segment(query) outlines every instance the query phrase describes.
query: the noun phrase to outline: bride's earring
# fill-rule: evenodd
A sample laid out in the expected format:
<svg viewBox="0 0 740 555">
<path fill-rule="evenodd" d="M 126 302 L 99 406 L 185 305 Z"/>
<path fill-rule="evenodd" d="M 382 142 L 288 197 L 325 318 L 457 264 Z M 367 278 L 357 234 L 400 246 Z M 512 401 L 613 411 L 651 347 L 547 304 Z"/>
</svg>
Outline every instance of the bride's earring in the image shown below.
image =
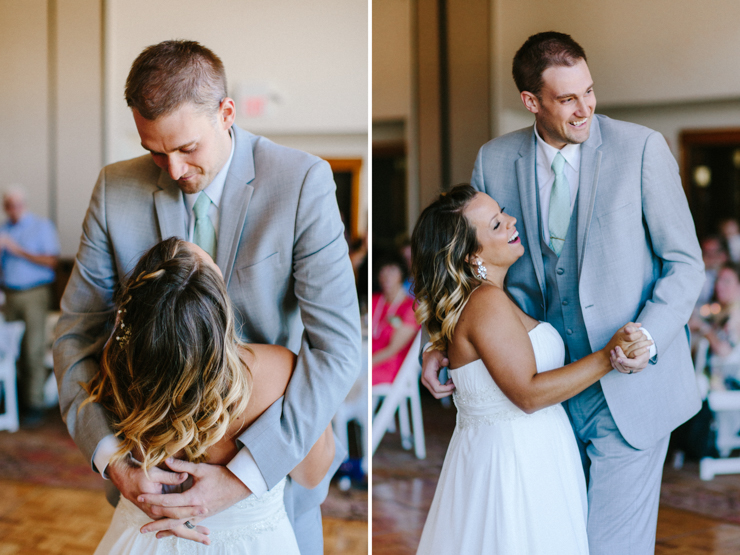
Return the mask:
<svg viewBox="0 0 740 555">
<path fill-rule="evenodd" d="M 487 270 L 485 266 L 479 257 L 476 261 L 477 268 L 473 270 L 476 278 L 482 281 L 485 281 L 487 276 Z"/>
</svg>

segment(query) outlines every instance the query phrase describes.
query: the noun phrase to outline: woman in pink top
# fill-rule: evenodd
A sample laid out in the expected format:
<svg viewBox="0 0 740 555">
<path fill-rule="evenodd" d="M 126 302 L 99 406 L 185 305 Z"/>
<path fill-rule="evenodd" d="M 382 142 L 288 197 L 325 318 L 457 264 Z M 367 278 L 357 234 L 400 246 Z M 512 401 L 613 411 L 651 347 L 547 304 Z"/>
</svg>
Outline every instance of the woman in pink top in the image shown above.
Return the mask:
<svg viewBox="0 0 740 555">
<path fill-rule="evenodd" d="M 372 384 L 389 383 L 393 381 L 419 328 L 415 318 L 413 308 L 414 300 L 407 294 L 403 285 L 408 273 L 402 258 L 387 258 L 380 263 L 378 279 L 382 293 L 372 294 Z"/>
</svg>

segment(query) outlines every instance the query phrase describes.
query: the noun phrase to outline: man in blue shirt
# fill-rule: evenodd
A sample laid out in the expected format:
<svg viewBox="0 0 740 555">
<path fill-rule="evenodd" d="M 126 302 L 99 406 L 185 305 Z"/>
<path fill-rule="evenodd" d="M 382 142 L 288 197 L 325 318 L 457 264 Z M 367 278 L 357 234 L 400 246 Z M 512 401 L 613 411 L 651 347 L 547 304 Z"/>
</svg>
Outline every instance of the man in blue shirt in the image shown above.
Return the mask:
<svg viewBox="0 0 740 555">
<path fill-rule="evenodd" d="M 46 320 L 51 298 L 50 284 L 55 280 L 55 269 L 60 248 L 57 232 L 52 222 L 27 211 L 24 191 L 15 186 L 3 193 L 3 206 L 8 219 L 0 228 L 0 265 L 2 269 L 2 288 L 6 296 L 5 313 L 6 320 L 23 320 L 26 328 L 22 343 L 18 372 L 22 426 L 30 427 L 42 424 L 44 411 L 43 389 L 47 376 L 44 360 L 46 345 Z"/>
</svg>

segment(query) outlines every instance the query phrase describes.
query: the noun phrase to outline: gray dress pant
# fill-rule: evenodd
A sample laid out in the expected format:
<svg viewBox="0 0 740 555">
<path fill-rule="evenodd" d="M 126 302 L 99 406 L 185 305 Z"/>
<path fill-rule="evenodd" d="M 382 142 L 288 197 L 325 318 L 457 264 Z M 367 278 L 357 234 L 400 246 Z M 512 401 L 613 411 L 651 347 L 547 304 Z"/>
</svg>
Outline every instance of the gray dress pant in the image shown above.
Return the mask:
<svg viewBox="0 0 740 555">
<path fill-rule="evenodd" d="M 669 442 L 669 436 L 662 439 L 649 449 L 639 450 L 629 445 L 618 430 L 605 399 L 600 383 L 598 382 L 563 404 L 569 415 L 579 444 L 588 486 L 588 532 L 590 555 L 654 555 L 660 490 L 663 466 Z M 651 371 L 649 366 L 643 371 Z"/>
</svg>

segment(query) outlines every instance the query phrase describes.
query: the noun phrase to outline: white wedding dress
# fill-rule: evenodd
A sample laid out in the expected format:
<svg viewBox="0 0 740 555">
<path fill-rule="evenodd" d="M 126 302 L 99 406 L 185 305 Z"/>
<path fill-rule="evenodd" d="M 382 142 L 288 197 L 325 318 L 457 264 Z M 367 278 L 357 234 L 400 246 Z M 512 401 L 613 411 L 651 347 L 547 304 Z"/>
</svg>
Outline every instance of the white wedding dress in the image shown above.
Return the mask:
<svg viewBox="0 0 740 555">
<path fill-rule="evenodd" d="M 588 555 L 588 545 L 586 532 L 587 502 L 585 480 L 577 444 L 568 418 L 562 406 L 558 404 L 528 415 L 515 406 L 496 385 L 480 359 L 449 372 L 456 387 L 454 399 L 458 411 L 457 424 L 448 449 L 432 504 L 425 524 L 417 554 L 462 555 Z M 563 342 L 556 330 L 548 323 L 541 323 L 528 334 L 533 346 L 538 373 L 561 367 L 564 360 Z"/>
<path fill-rule="evenodd" d="M 171 537 L 157 540 L 154 533 L 142 534 L 138 530 L 151 519 L 123 496 L 117 506 L 110 526 L 95 552 L 95 555 L 161 555 L 178 554 L 217 555 L 300 555 L 293 530 L 285 510 L 283 495 L 285 484 L 285 478 L 271 490 L 260 497 L 251 496 L 222 512 L 203 520 L 199 524 L 210 529 L 211 546 L 195 542 Z"/>
</svg>

